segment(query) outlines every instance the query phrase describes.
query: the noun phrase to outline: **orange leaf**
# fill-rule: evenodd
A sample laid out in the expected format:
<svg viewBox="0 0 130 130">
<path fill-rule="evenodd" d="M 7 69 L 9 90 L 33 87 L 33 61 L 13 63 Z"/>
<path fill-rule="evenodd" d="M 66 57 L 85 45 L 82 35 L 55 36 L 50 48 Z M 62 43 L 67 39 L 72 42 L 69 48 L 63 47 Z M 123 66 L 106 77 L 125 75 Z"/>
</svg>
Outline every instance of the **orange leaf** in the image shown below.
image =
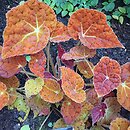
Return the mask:
<svg viewBox="0 0 130 130">
<path fill-rule="evenodd" d="M 53 42 L 60 43 L 58 42 L 63 42 L 67 41 L 71 38 L 68 32 L 68 30 L 66 26 L 61 22 L 57 22 L 55 29 L 51 32 L 50 41 Z"/>
<path fill-rule="evenodd" d="M 84 85 L 84 81 L 79 74 L 78 74 L 69 68 L 65 67 L 60 67 L 61 70 L 62 86 L 61 86 L 65 94 L 66 95 L 74 101 L 78 103 L 80 103 L 84 102 L 86 98 L 86 94 L 84 90 L 83 89 Z"/>
<path fill-rule="evenodd" d="M 9 11 L 6 16 L 7 18 L 7 25 L 4 31 L 3 38 L 4 36 L 4 47 L 2 51 L 2 58 L 7 58 L 20 55 L 27 54 L 33 54 L 38 52 L 43 49 L 47 45 L 50 35 L 50 33 L 56 25 L 56 17 L 54 11 L 47 5 L 42 2 L 40 2 L 37 0 L 29 0 L 20 6 L 18 6 Z"/>
<path fill-rule="evenodd" d="M 96 53 L 96 51 L 92 49 L 88 49 L 88 47 L 86 47 L 82 45 L 83 46 L 77 46 L 70 49 L 70 51 L 64 54 L 63 53 L 62 59 L 69 60 L 73 59 L 76 60 L 85 58 L 89 58 L 93 57 Z"/>
<path fill-rule="evenodd" d="M 123 83 L 118 86 L 117 91 L 117 99 L 120 104 L 126 109 L 129 111 L 130 111 L 130 77 L 126 79 Z"/>
<path fill-rule="evenodd" d="M 2 59 L 0 54 L 0 76 L 6 78 L 12 77 L 13 76 L 21 70 L 20 67 L 20 66 L 24 67 L 26 65 L 26 61 L 25 57 L 22 56 L 14 57 L 6 59 Z"/>
<path fill-rule="evenodd" d="M 4 83 L 5 84 L 7 88 L 7 92 L 9 93 L 9 98 L 8 105 L 12 105 L 16 99 L 17 97 L 17 95 L 16 88 L 19 87 L 20 84 L 18 78 L 15 76 L 8 78 L 4 78 L 0 77 L 0 81 Z"/>
<path fill-rule="evenodd" d="M 106 95 L 118 87 L 118 86 L 121 82 L 121 78 L 120 77 L 121 71 L 119 63 L 115 60 L 113 60 L 108 57 L 102 57 L 97 65 L 95 66 L 94 71 L 94 84 L 95 90 L 97 93 L 99 97 L 105 96 Z"/>
<path fill-rule="evenodd" d="M 95 90 L 96 89 L 90 89 L 86 94 L 86 101 L 92 104 L 93 106 L 98 105 L 99 101 L 99 99 L 97 94 Z"/>
<path fill-rule="evenodd" d="M 121 66 L 121 80 L 124 81 L 129 77 L 130 77 L 130 62 L 128 62 L 124 64 Z"/>
<path fill-rule="evenodd" d="M 106 17 L 104 14 L 98 11 L 90 9 L 80 9 L 78 10 L 72 14 L 69 20 L 68 25 L 68 29 L 71 37 L 72 37 L 76 40 L 80 39 L 80 40 L 83 44 L 84 45 L 91 49 L 104 48 L 108 48 L 123 47 L 114 33 L 110 26 L 107 24 Z"/>
<path fill-rule="evenodd" d="M 56 80 L 52 79 L 47 78 L 49 79 L 44 79 L 44 85 L 41 91 L 40 90 L 40 95 L 43 100 L 51 103 L 55 103 L 61 101 L 63 98 L 63 93 L 60 87 L 60 85 Z"/>
<path fill-rule="evenodd" d="M 80 114 L 81 110 L 81 104 L 75 102 L 68 98 L 65 98 L 64 102 L 62 103 L 61 112 L 62 115 L 64 119 L 67 124 L 72 124 Z"/>
<path fill-rule="evenodd" d="M 31 59 L 29 63 L 29 67 L 32 72 L 37 76 L 42 77 L 40 78 L 44 78 L 44 72 L 45 68 L 44 70 L 46 63 L 46 57 L 43 51 L 41 51 L 35 54 L 32 54 L 31 57 Z"/>
<path fill-rule="evenodd" d="M 5 106 L 8 104 L 9 99 L 9 95 L 6 90 L 7 90 L 6 85 L 4 83 L 0 82 L 0 110 Z"/>
<path fill-rule="evenodd" d="M 116 119 L 112 121 L 110 126 L 110 130 L 127 130 L 128 126 L 129 128 L 130 122 L 129 121 L 123 118 L 116 118 Z"/>
<path fill-rule="evenodd" d="M 90 69 L 95 67 L 94 66 L 91 62 L 89 62 L 87 63 L 86 61 L 83 61 L 75 63 L 77 64 L 77 67 L 81 74 L 84 74 L 82 75 L 86 78 L 92 78 L 93 74 L 92 70 Z M 90 64 L 91 68 L 89 67 Z M 89 63 L 89 65 L 87 64 Z"/>
</svg>

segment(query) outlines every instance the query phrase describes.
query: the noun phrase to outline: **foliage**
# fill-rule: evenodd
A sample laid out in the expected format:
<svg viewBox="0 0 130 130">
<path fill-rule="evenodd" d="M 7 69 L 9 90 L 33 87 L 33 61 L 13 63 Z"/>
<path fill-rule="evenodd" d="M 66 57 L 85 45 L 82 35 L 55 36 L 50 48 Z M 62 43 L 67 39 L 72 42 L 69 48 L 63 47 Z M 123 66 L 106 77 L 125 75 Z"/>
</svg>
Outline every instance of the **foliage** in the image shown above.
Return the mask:
<svg viewBox="0 0 130 130">
<path fill-rule="evenodd" d="M 0 48 L 2 53 L 0 59 L 1 66 L 0 67 L 0 110 L 7 105 L 9 109 L 16 109 L 25 113 L 25 117 L 19 117 L 19 121 L 24 121 L 27 117 L 31 109 L 34 113 L 34 117 L 42 115 L 47 116 L 42 125 L 44 125 L 51 113 L 55 110 L 63 116 L 54 124 L 54 128 L 72 126 L 76 130 L 83 130 L 89 126 L 91 130 L 96 129 L 104 129 L 103 126 L 107 124 L 112 130 L 116 124 L 121 126 L 123 122 L 123 128 L 130 126 L 130 122 L 122 118 L 117 118 L 121 107 L 123 107 L 129 111 L 130 111 L 130 63 L 127 63 L 121 66 L 117 61 L 108 57 L 102 57 L 98 63 L 94 65 L 88 60 L 96 55 L 96 49 L 106 48 L 113 48 L 117 47 L 124 48 L 111 28 L 108 26 L 106 18 L 104 14 L 98 11 L 89 9 L 80 9 L 73 13 L 69 19 L 67 26 L 57 20 L 55 13 L 49 6 L 44 3 L 37 0 L 29 0 L 21 5 L 10 10 L 7 14 L 7 25 L 4 31 L 3 37 L 4 39 L 4 45 Z M 77 46 L 72 47 L 67 53 L 62 46 L 62 42 L 68 41 L 71 38 L 77 41 Z M 58 53 L 56 59 L 52 59 L 50 52 L 50 47 L 52 44 L 58 44 Z M 19 75 L 21 73 L 25 74 L 24 85 L 20 85 L 18 79 L 15 74 Z M 117 97 L 115 97 L 116 94 L 110 93 L 115 89 L 117 90 Z M 90 4 L 94 4 L 92 0 Z M 61 4 L 59 0 L 57 3 Z"/>
<path fill-rule="evenodd" d="M 61 16 L 64 17 L 69 14 L 69 16 L 71 16 L 73 12 L 74 12 L 81 8 L 87 8 L 96 7 L 98 3 L 99 0 L 43 0 L 43 2 L 44 2 L 50 6 L 51 8 L 55 10 L 56 14 L 60 14 L 61 12 Z"/>
</svg>

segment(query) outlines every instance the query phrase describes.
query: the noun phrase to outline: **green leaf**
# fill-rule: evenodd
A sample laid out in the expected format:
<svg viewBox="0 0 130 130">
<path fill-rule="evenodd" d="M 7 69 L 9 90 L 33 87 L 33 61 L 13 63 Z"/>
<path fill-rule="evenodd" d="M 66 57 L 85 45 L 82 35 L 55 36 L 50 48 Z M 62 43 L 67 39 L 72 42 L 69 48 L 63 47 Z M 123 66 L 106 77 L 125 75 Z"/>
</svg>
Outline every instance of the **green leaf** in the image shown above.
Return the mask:
<svg viewBox="0 0 130 130">
<path fill-rule="evenodd" d="M 98 0 L 91 0 L 91 6 L 95 7 L 98 3 Z"/>
<path fill-rule="evenodd" d="M 18 96 L 14 103 L 10 106 L 7 108 L 12 109 L 17 108 L 18 111 L 23 111 L 25 113 L 24 120 L 22 117 L 18 117 L 18 118 L 20 121 L 21 122 L 25 121 L 28 116 L 28 115 L 30 111 L 30 107 L 28 106 L 27 105 L 22 95 L 18 94 Z"/>
<path fill-rule="evenodd" d="M 69 16 L 70 16 L 75 12 L 69 12 Z"/>
<path fill-rule="evenodd" d="M 108 2 L 103 2 L 102 5 L 104 5 L 104 6 L 108 5 Z"/>
<path fill-rule="evenodd" d="M 25 2 L 26 1 L 20 1 L 19 5 L 23 5 Z"/>
<path fill-rule="evenodd" d="M 115 0 L 108 0 L 109 4 L 111 2 L 117 1 Z"/>
<path fill-rule="evenodd" d="M 61 3 L 61 7 L 64 11 L 65 10 L 68 8 L 68 3 L 70 2 L 67 2 L 63 3 L 65 2 Z"/>
<path fill-rule="evenodd" d="M 118 9 L 120 12 L 125 14 L 126 12 L 126 8 L 122 7 L 118 7 Z"/>
<path fill-rule="evenodd" d="M 45 3 L 49 5 L 51 4 L 51 0 L 44 0 Z"/>
<path fill-rule="evenodd" d="M 107 21 L 107 23 L 110 27 L 111 25 L 110 21 Z"/>
<path fill-rule="evenodd" d="M 126 5 L 130 4 L 130 0 L 123 0 Z"/>
<path fill-rule="evenodd" d="M 121 14 L 121 12 L 117 11 L 116 11 L 111 14 L 114 15 L 115 15 L 119 17 Z"/>
<path fill-rule="evenodd" d="M 63 10 L 61 14 L 63 18 L 64 17 L 68 14 L 68 11 Z"/>
<path fill-rule="evenodd" d="M 115 8 L 115 4 L 113 3 L 109 3 L 108 5 L 104 6 L 105 11 L 109 11 L 110 12 Z"/>
<path fill-rule="evenodd" d="M 119 17 L 119 21 L 122 25 L 124 21 L 124 17 L 122 16 Z"/>
<path fill-rule="evenodd" d="M 56 14 L 59 14 L 62 10 L 63 9 L 59 7 L 57 8 L 56 8 L 55 12 L 56 10 Z"/>
<path fill-rule="evenodd" d="M 120 18 L 116 15 L 112 15 L 113 18 L 117 20 Z"/>
<path fill-rule="evenodd" d="M 30 79 L 26 81 L 25 86 L 25 93 L 27 98 L 28 98 L 33 95 L 37 95 L 41 90 L 44 85 L 44 80 L 39 77 L 35 79 Z"/>
<path fill-rule="evenodd" d="M 27 56 L 25 57 L 27 62 L 29 62 L 31 59 L 31 57 L 29 56 Z"/>
<path fill-rule="evenodd" d="M 126 9 L 128 14 L 130 14 L 130 7 L 127 7 Z"/>
<path fill-rule="evenodd" d="M 20 130 L 30 130 L 30 129 L 29 125 L 25 125 L 21 127 Z"/>
<path fill-rule="evenodd" d="M 53 127 L 53 123 L 51 122 L 49 122 L 48 125 L 48 127 L 52 128 Z"/>
<path fill-rule="evenodd" d="M 109 15 L 106 15 L 107 19 L 107 20 L 111 20 L 113 18 Z"/>
<path fill-rule="evenodd" d="M 74 6 L 70 3 L 68 1 L 68 8 L 67 6 L 68 11 L 72 12 L 74 8 Z"/>
<path fill-rule="evenodd" d="M 56 3 L 54 2 L 53 1 L 50 5 L 51 8 L 53 9 L 55 7 Z"/>
</svg>

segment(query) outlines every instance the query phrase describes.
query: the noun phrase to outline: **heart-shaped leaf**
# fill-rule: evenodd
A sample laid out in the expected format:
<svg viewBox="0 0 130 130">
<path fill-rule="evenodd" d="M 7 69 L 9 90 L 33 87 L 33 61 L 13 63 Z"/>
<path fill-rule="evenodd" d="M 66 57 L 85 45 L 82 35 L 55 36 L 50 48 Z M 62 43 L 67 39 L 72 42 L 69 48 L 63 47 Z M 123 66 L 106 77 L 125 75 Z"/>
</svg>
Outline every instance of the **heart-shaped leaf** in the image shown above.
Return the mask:
<svg viewBox="0 0 130 130">
<path fill-rule="evenodd" d="M 116 118 L 119 114 L 118 113 L 120 112 L 121 108 L 120 104 L 117 102 L 117 98 L 115 97 L 109 97 L 105 99 L 104 103 L 105 103 L 107 107 L 106 112 L 104 116 L 101 120 L 101 124 L 103 124 L 110 125 L 111 121 L 115 119 L 116 119 Z"/>
<path fill-rule="evenodd" d="M 126 129 L 130 126 L 130 122 L 127 120 L 123 118 L 116 118 L 116 119 L 112 121 L 110 126 L 110 130 L 128 130 Z"/>
<path fill-rule="evenodd" d="M 130 78 L 130 62 L 128 62 L 124 64 L 121 66 L 121 79 L 123 83 L 129 76 Z"/>
<path fill-rule="evenodd" d="M 1 82 L 0 83 L 0 110 L 5 106 L 8 104 L 9 99 L 9 95 L 6 90 L 7 90 L 7 88 L 5 84 Z"/>
<path fill-rule="evenodd" d="M 101 103 L 99 104 L 93 108 L 91 113 L 92 117 L 92 124 L 94 124 L 98 121 L 103 117 L 104 117 L 105 111 L 107 107 L 105 103 Z"/>
<path fill-rule="evenodd" d="M 88 47 L 86 47 L 82 45 L 83 46 L 77 46 L 70 49 L 70 51 L 64 54 L 63 53 L 62 59 L 69 60 L 73 59 L 76 60 L 85 58 L 89 58 L 93 57 L 96 53 L 97 52 L 93 49 L 88 49 Z"/>
<path fill-rule="evenodd" d="M 49 79 L 44 79 L 44 85 L 41 91 L 40 90 L 40 95 L 43 100 L 47 102 L 54 103 L 61 101 L 63 98 L 63 93 L 60 87 L 60 85 L 56 80 L 48 78 Z"/>
<path fill-rule="evenodd" d="M 51 32 L 50 41 L 53 42 L 60 43 L 58 42 L 63 42 L 67 41 L 71 38 L 68 32 L 68 30 L 66 26 L 61 22 L 57 22 L 55 29 Z"/>
<path fill-rule="evenodd" d="M 14 57 L 7 59 L 2 59 L 1 56 L 2 46 L 0 46 L 0 65 L 1 63 L 0 70 L 0 76 L 6 78 L 12 77 L 13 76 L 21 70 L 20 67 L 22 66 L 23 68 L 26 64 L 26 59 L 22 56 Z"/>
<path fill-rule="evenodd" d="M 62 104 L 61 111 L 61 113 L 64 119 L 67 124 L 72 124 L 80 114 L 81 110 L 81 104 L 75 102 L 68 98 L 66 98 Z"/>
<path fill-rule="evenodd" d="M 37 95 L 42 89 L 42 88 L 44 85 L 44 80 L 39 77 L 35 79 L 30 79 L 26 81 L 25 86 L 25 93 L 27 98 L 28 98 L 33 95 Z"/>
<path fill-rule="evenodd" d="M 81 103 L 85 101 L 86 99 L 86 94 L 84 90 L 83 89 L 84 85 L 84 81 L 79 74 L 78 74 L 71 69 L 66 67 L 60 67 L 61 71 L 62 86 L 61 86 L 65 94 L 66 95 L 74 101 L 78 103 Z"/>
<path fill-rule="evenodd" d="M 75 63 L 77 64 L 77 67 L 81 74 L 84 74 L 82 75 L 86 78 L 92 78 L 93 74 L 93 70 L 90 70 L 94 68 L 94 65 L 90 62 L 88 60 L 88 64 L 86 61 L 83 61 Z M 90 67 L 91 65 L 91 69 Z"/>
<path fill-rule="evenodd" d="M 117 99 L 120 104 L 126 109 L 129 111 L 130 111 L 130 77 L 128 77 L 123 83 L 118 86 L 117 91 Z"/>
<path fill-rule="evenodd" d="M 106 95 L 118 87 L 118 86 L 121 82 L 121 76 L 120 78 L 121 73 L 121 69 L 119 63 L 115 60 L 113 60 L 108 57 L 102 57 L 96 66 L 95 65 L 94 72 L 94 86 L 95 90 L 97 93 L 99 97 L 105 96 Z"/>
<path fill-rule="evenodd" d="M 70 68 L 73 68 L 74 64 L 74 60 L 68 60 L 62 59 L 63 54 L 65 54 L 65 50 L 64 49 L 61 45 L 62 44 L 58 44 L 58 57 L 62 62 L 63 64 Z"/>
<path fill-rule="evenodd" d="M 38 116 L 40 114 L 41 115 L 45 115 L 45 116 L 49 114 L 50 110 L 50 108 L 49 103 L 46 102 L 42 100 L 40 96 L 38 95 L 34 96 L 31 97 L 26 99 L 27 105 L 30 107 L 34 114 L 34 117 Z"/>
<path fill-rule="evenodd" d="M 79 40 L 78 39 L 86 46 L 91 49 L 104 48 L 108 48 L 123 47 L 119 41 L 111 28 L 107 23 L 106 16 L 102 13 L 98 11 L 90 9 L 80 9 L 78 10 L 72 14 L 69 20 L 68 24 L 68 28 L 71 38 L 72 36 L 75 40 Z"/>
<path fill-rule="evenodd" d="M 40 78 L 44 78 L 44 72 L 45 68 L 44 70 L 46 63 L 46 57 L 43 51 L 41 51 L 35 54 L 32 54 L 31 57 L 31 59 L 29 63 L 29 67 L 32 72 L 37 76 L 42 77 Z"/>
<path fill-rule="evenodd" d="M 7 25 L 4 31 L 3 38 L 4 36 L 4 46 L 2 52 L 2 58 L 7 58 L 20 55 L 27 54 L 33 54 L 38 52 L 43 49 L 47 45 L 50 35 L 50 31 L 52 31 L 56 25 L 57 20 L 54 12 L 50 7 L 42 2 L 40 2 L 37 0 L 29 0 L 23 4 L 12 9 L 7 13 Z"/>
<path fill-rule="evenodd" d="M 17 95 L 16 88 L 19 87 L 20 83 L 19 85 L 19 81 L 17 77 L 15 76 L 8 78 L 4 78 L 0 77 L 0 81 L 4 83 L 5 84 L 7 88 L 7 92 L 9 93 L 9 98 L 8 105 L 12 105 L 15 101 L 17 97 Z"/>
<path fill-rule="evenodd" d="M 60 128 L 66 128 L 67 127 L 67 123 L 66 125 L 63 118 L 61 118 L 57 120 L 54 124 L 53 128 L 54 130 Z"/>
</svg>

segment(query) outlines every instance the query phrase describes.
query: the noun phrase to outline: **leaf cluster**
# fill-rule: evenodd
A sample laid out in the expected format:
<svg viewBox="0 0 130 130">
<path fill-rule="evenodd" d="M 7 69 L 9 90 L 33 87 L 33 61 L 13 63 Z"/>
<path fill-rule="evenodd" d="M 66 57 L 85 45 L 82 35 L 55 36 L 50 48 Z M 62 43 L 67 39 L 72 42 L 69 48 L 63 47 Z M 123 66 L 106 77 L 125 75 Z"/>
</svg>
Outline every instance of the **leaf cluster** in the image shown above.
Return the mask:
<svg viewBox="0 0 130 130">
<path fill-rule="evenodd" d="M 62 116 L 53 126 L 55 128 L 70 126 L 74 127 L 75 130 L 83 130 L 91 127 L 91 129 L 104 129 L 104 125 L 109 125 L 112 130 L 114 130 L 117 126 L 122 130 L 125 128 L 129 130 L 130 122 L 123 118 L 119 117 L 119 113 L 122 106 L 130 112 L 130 64 L 129 62 L 121 66 L 117 61 L 105 56 L 101 58 L 99 62 L 95 65 L 88 60 L 96 55 L 96 49 L 106 48 L 115 48 L 117 47 L 124 48 L 111 28 L 107 23 L 106 16 L 102 13 L 96 10 L 84 9 L 80 9 L 78 10 L 70 16 L 67 26 L 57 20 L 56 15 L 50 7 L 44 3 L 37 0 L 29 0 L 21 5 L 10 10 L 7 14 L 7 25 L 3 34 L 4 42 L 0 49 L 0 110 L 7 105 L 9 109 L 15 108 L 19 111 L 23 111 L 26 116 L 17 118 L 21 121 L 26 120 L 31 109 L 34 113 L 34 117 L 43 115 L 46 116 L 45 122 L 47 119 L 54 110 L 58 111 Z M 62 46 L 62 43 L 71 39 L 77 40 L 77 46 L 72 47 L 67 53 Z M 50 46 L 57 43 L 57 57 L 54 63 L 50 53 Z M 14 74 L 24 73 L 26 75 L 25 84 L 20 85 L 19 80 Z M 113 93 L 116 88 L 117 94 Z M 25 68 L 28 67 L 28 70 Z"/>
</svg>

